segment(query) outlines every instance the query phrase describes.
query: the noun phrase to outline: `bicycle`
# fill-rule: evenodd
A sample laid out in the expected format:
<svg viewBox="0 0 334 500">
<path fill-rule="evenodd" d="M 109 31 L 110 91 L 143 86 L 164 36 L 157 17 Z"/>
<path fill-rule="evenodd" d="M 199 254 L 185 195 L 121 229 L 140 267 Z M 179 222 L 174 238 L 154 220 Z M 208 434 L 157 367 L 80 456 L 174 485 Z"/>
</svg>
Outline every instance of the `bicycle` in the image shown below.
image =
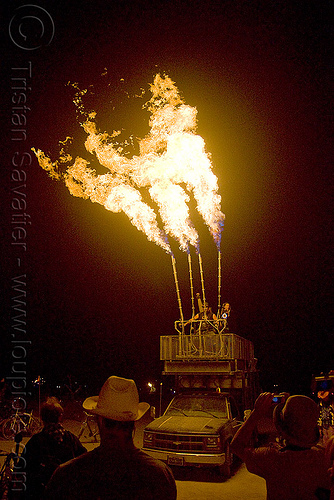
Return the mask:
<svg viewBox="0 0 334 500">
<path fill-rule="evenodd" d="M 36 433 L 40 431 L 42 427 L 41 421 L 33 416 L 33 410 L 29 413 L 20 413 L 17 409 L 15 413 L 3 422 L 1 426 L 1 432 L 3 437 L 8 440 L 12 438 L 19 433 L 22 433 L 26 435 L 31 435 Z"/>
<path fill-rule="evenodd" d="M 78 439 L 81 440 L 81 438 L 94 438 L 94 441 L 97 442 L 99 441 L 99 431 L 98 426 L 96 420 L 94 416 L 84 412 L 85 414 L 85 419 L 82 423 L 78 436 Z M 88 437 L 86 433 L 86 432 L 88 429 Z"/>
<path fill-rule="evenodd" d="M 6 457 L 0 471 L 0 496 L 1 500 L 4 500 L 9 498 L 11 486 L 12 478 L 14 467 L 14 463 L 15 453 L 12 452 L 10 453 L 0 450 L 0 456 L 4 456 Z"/>
<path fill-rule="evenodd" d="M 15 452 L 7 452 L 3 450 L 0 450 L 0 456 L 6 457 L 0 471 L 0 500 L 9 500 L 21 499 L 26 487 L 25 484 L 26 478 L 24 472 L 19 471 L 26 461 L 22 462 L 19 453 L 20 442 L 22 441 L 22 434 L 18 433 L 15 437 L 16 447 Z"/>
</svg>

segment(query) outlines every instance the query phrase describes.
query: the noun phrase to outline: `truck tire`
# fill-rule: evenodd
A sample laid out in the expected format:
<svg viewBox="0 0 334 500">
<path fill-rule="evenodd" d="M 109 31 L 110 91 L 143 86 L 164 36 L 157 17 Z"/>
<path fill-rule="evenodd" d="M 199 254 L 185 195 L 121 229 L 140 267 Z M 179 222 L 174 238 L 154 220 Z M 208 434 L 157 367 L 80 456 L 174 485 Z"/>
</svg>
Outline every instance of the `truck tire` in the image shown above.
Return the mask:
<svg viewBox="0 0 334 500">
<path fill-rule="evenodd" d="M 220 475 L 227 479 L 231 478 L 231 472 L 233 461 L 233 455 L 230 449 L 230 442 L 227 442 L 225 448 L 225 463 L 220 466 L 219 467 L 219 471 Z"/>
</svg>

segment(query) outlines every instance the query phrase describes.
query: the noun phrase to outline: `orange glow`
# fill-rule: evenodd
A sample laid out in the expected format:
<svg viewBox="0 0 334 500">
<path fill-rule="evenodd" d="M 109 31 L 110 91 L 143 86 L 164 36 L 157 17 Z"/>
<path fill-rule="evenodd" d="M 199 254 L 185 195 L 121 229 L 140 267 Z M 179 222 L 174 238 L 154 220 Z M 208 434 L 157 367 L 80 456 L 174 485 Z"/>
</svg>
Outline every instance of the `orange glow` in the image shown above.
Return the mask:
<svg viewBox="0 0 334 500">
<path fill-rule="evenodd" d="M 102 167 L 106 168 L 106 173 L 98 175 L 87 160 L 77 157 L 63 175 L 60 171 L 61 165 L 74 160 L 62 151 L 58 160 L 54 162 L 41 151 L 33 149 L 41 167 L 47 171 L 52 178 L 63 179 L 72 196 L 82 197 L 103 205 L 106 209 L 116 213 L 123 211 L 137 229 L 145 233 L 148 239 L 159 245 L 168 253 L 172 253 L 166 235 L 172 236 L 179 244 L 181 250 L 188 251 L 189 244 L 199 250 L 199 236 L 190 219 L 188 203 L 192 194 L 197 204 L 197 209 L 205 222 L 218 247 L 224 218 L 220 208 L 221 199 L 218 193 L 217 178 L 213 173 L 209 154 L 205 150 L 204 139 L 195 133 L 197 127 L 196 108 L 184 104 L 174 83 L 168 76 L 161 77 L 158 73 L 150 87 L 152 97 L 145 105 L 151 114 L 149 122 L 150 132 L 146 137 L 138 140 L 140 154 L 129 159 L 123 154 L 122 147 L 112 141 L 120 133 L 115 131 L 111 134 L 99 132 L 95 123 L 96 113 L 90 113 L 82 125 L 87 135 L 85 147 L 88 152 L 94 155 Z M 163 230 L 158 227 L 157 215 L 151 207 L 142 200 L 141 189 L 146 189 L 152 200 L 156 203 L 163 226 Z M 81 113 L 85 113 L 80 94 L 77 94 L 74 102 Z"/>
</svg>

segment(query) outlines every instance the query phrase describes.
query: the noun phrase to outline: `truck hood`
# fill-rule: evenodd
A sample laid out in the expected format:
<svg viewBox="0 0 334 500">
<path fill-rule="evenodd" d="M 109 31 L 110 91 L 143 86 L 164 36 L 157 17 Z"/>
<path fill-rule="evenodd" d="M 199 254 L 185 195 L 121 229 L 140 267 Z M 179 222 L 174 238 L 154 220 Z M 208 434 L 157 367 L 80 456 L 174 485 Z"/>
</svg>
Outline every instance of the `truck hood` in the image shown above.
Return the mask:
<svg viewBox="0 0 334 500">
<path fill-rule="evenodd" d="M 145 430 L 157 432 L 176 433 L 191 433 L 195 432 L 211 434 L 218 433 L 227 422 L 227 419 L 214 418 L 210 417 L 195 417 L 173 416 L 161 416 L 146 426 Z"/>
</svg>

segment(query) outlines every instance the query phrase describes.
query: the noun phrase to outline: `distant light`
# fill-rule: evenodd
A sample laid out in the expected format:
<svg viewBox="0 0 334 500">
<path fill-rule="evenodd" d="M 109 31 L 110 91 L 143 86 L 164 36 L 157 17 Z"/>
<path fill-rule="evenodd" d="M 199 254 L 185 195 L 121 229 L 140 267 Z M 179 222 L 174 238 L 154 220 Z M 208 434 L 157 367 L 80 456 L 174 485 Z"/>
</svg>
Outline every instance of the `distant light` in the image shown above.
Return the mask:
<svg viewBox="0 0 334 500">
<path fill-rule="evenodd" d="M 39 376 L 34 380 L 33 379 L 32 383 L 34 387 L 39 386 L 45 384 L 45 379 Z"/>
<path fill-rule="evenodd" d="M 156 388 L 154 384 L 155 383 L 149 382 L 147 383 L 149 384 L 147 384 L 149 388 L 149 393 L 153 393 L 156 392 Z"/>
</svg>

